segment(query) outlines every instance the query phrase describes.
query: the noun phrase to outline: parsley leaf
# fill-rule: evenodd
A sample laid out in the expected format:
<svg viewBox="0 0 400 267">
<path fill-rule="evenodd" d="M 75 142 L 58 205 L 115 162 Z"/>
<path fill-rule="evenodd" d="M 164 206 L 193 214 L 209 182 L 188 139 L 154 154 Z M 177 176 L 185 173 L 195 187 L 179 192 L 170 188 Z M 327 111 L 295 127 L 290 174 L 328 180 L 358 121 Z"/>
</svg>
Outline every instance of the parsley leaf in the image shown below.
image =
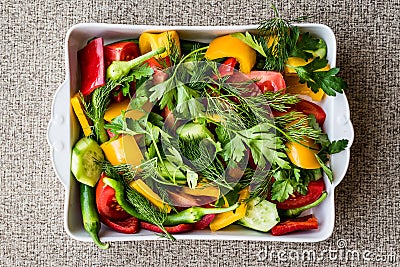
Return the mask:
<svg viewBox="0 0 400 267">
<path fill-rule="evenodd" d="M 302 34 L 290 54 L 290 56 L 295 57 L 303 58 L 303 59 L 307 60 L 314 57 L 313 56 L 312 51 L 315 51 L 319 49 L 320 43 L 320 39 L 316 38 L 314 38 L 307 32 L 303 34 Z"/>
<path fill-rule="evenodd" d="M 233 159 L 235 162 L 239 162 L 245 155 L 246 148 L 250 148 L 255 164 L 265 166 L 268 162 L 271 164 L 276 164 L 282 168 L 290 169 L 286 154 L 280 151 L 285 147 L 281 139 L 277 137 L 271 130 L 271 126 L 267 123 L 262 123 L 251 128 L 232 132 L 233 136 L 228 143 L 224 146 L 223 153 L 225 160 Z"/>
<path fill-rule="evenodd" d="M 333 175 L 332 171 L 323 161 L 318 155 L 315 155 L 316 158 L 318 162 L 329 179 L 332 184 L 333 181 Z"/>
<path fill-rule="evenodd" d="M 308 188 L 308 183 L 312 180 L 314 180 L 314 176 L 311 170 L 306 170 L 297 168 L 293 165 L 291 165 L 291 169 L 286 170 L 282 169 L 278 170 L 273 173 L 273 177 L 275 178 L 275 182 L 272 185 L 271 194 L 272 200 L 276 200 L 282 202 L 289 198 L 289 195 L 297 192 L 304 195 L 307 194 Z M 310 173 L 306 172 L 310 171 Z"/>
<path fill-rule="evenodd" d="M 199 95 L 198 92 L 187 86 L 183 84 L 178 84 L 177 89 L 176 87 L 177 93 L 176 113 L 177 111 L 181 117 L 182 116 L 185 118 L 195 118 L 200 116 L 205 112 L 205 108 L 201 102 L 196 99 Z"/>
<path fill-rule="evenodd" d="M 133 81 L 137 80 L 141 80 L 142 78 L 146 78 L 151 76 L 154 72 L 152 68 L 150 68 L 148 64 L 142 64 L 132 69 L 130 73 L 126 76 L 126 80 L 122 83 L 121 88 L 123 95 L 125 96 L 129 95 L 130 91 L 130 83 Z"/>
<path fill-rule="evenodd" d="M 333 154 L 338 153 L 342 151 L 346 148 L 348 144 L 348 140 L 346 139 L 340 139 L 342 140 L 338 140 L 332 141 L 333 142 L 329 145 L 328 152 L 329 154 Z"/>
<path fill-rule="evenodd" d="M 328 71 L 317 71 L 326 66 L 328 63 L 327 59 L 322 59 L 318 57 L 311 62 L 304 66 L 299 66 L 295 67 L 293 66 L 289 66 L 295 69 L 299 77 L 301 83 L 306 83 L 309 88 L 314 92 L 317 93 L 320 88 L 329 96 L 334 96 L 338 93 L 343 93 L 343 91 L 347 86 L 346 82 L 342 78 L 335 76 L 339 71 L 339 68 L 333 68 Z"/>
<path fill-rule="evenodd" d="M 173 110 L 175 106 L 176 98 L 177 98 L 176 93 L 175 87 L 176 87 L 175 83 L 175 79 L 171 78 L 170 78 L 165 81 L 156 85 L 149 89 L 150 92 L 152 92 L 150 96 L 149 97 L 150 102 L 155 103 L 159 102 L 158 104 L 161 110 L 162 109 L 166 106 L 171 110 Z"/>
<path fill-rule="evenodd" d="M 280 202 L 282 202 L 289 198 L 289 194 L 293 194 L 293 187 L 290 180 L 278 180 L 273 183 L 273 184 L 271 192 L 272 196 L 271 200 L 276 200 Z"/>
<path fill-rule="evenodd" d="M 268 48 L 266 44 L 265 39 L 261 37 L 253 35 L 248 32 L 244 33 L 246 34 L 241 33 L 237 32 L 239 33 L 235 33 L 231 34 L 231 36 L 237 38 L 248 45 L 262 55 L 262 56 L 267 57 L 266 52 L 264 51 L 268 50 Z"/>
</svg>

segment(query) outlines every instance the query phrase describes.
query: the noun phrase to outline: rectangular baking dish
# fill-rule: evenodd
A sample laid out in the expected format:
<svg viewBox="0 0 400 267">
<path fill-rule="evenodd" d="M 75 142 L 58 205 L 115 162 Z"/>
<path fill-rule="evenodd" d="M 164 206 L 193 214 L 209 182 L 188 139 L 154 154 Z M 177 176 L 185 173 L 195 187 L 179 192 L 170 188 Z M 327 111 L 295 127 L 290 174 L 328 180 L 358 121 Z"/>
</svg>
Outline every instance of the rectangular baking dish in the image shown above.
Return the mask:
<svg viewBox="0 0 400 267">
<path fill-rule="evenodd" d="M 56 91 L 53 101 L 51 119 L 48 126 L 48 142 L 50 146 L 52 162 L 56 173 L 61 182 L 65 187 L 64 226 L 66 231 L 72 238 L 83 241 L 92 241 L 83 228 L 79 200 L 79 187 L 70 171 L 71 148 L 78 139 L 80 127 L 70 105 L 70 99 L 79 89 L 79 83 L 80 79 L 77 60 L 77 51 L 84 47 L 89 39 L 96 36 L 102 36 L 106 44 L 117 40 L 138 38 L 143 31 L 159 32 L 170 30 L 178 30 L 181 39 L 204 42 L 208 42 L 218 36 L 236 32 L 242 32 L 255 30 L 257 25 L 211 27 L 207 26 L 178 26 L 172 27 L 156 26 L 84 23 L 75 25 L 68 31 L 65 41 L 65 65 L 66 73 L 65 80 Z M 354 135 L 348 103 L 345 94 L 341 94 L 334 97 L 325 97 L 321 104 L 327 115 L 324 128 L 331 140 L 342 139 L 349 139 L 349 145 L 346 150 L 331 157 L 331 165 L 335 179 L 332 184 L 324 176 L 328 198 L 319 206 L 312 209 L 312 213 L 318 218 L 320 225 L 318 230 L 300 232 L 282 236 L 273 236 L 268 233 L 257 232 L 237 225 L 233 225 L 217 232 L 206 230 L 193 231 L 188 233 L 174 235 L 178 239 L 227 240 L 251 240 L 297 242 L 318 242 L 326 239 L 333 233 L 335 215 L 334 200 L 334 189 L 342 181 L 348 167 L 350 155 L 350 147 L 353 141 Z M 300 29 L 325 40 L 327 47 L 329 64 L 334 68 L 336 61 L 336 40 L 333 32 L 329 27 L 319 24 L 298 24 Z M 130 235 L 117 233 L 103 224 L 99 236 L 104 242 L 111 241 L 149 240 L 159 239 L 158 235 L 142 229 L 139 233 Z"/>
</svg>

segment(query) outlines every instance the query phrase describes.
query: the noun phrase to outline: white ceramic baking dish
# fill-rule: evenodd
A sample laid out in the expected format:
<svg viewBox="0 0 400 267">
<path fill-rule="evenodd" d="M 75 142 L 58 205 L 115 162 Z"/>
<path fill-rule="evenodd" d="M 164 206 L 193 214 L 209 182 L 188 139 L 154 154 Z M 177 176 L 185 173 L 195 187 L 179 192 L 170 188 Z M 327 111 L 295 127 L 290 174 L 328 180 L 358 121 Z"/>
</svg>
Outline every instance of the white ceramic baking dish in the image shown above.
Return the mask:
<svg viewBox="0 0 400 267">
<path fill-rule="evenodd" d="M 53 101 L 51 118 L 48 128 L 48 142 L 50 146 L 51 158 L 56 173 L 65 188 L 64 223 L 66 231 L 72 238 L 83 241 L 90 241 L 91 239 L 84 229 L 82 224 L 79 199 L 79 188 L 70 171 L 71 148 L 78 139 L 80 127 L 70 105 L 70 97 L 79 90 L 79 76 L 77 60 L 77 51 L 84 47 L 88 39 L 97 36 L 102 36 L 106 43 L 129 38 L 138 38 L 141 33 L 145 31 L 161 32 L 167 30 L 178 30 L 181 39 L 208 42 L 218 36 L 234 32 L 242 32 L 256 29 L 257 25 L 235 26 L 201 27 L 178 26 L 174 27 L 133 25 L 99 24 L 89 24 L 76 24 L 67 33 L 65 41 L 65 63 L 66 75 L 65 80 L 56 91 Z M 335 216 L 334 199 L 334 189 L 342 181 L 348 167 L 350 155 L 350 147 L 353 141 L 354 133 L 350 118 L 350 113 L 348 103 L 345 94 L 334 97 L 325 97 L 321 104 L 326 112 L 327 116 L 324 128 L 331 140 L 344 138 L 349 140 L 349 145 L 346 150 L 332 156 L 331 165 L 335 179 L 331 185 L 324 176 L 327 187 L 328 197 L 320 206 L 312 209 L 312 213 L 318 218 L 320 225 L 318 230 L 299 232 L 283 236 L 273 236 L 268 233 L 262 233 L 239 226 L 233 225 L 217 232 L 212 232 L 208 230 L 194 231 L 187 233 L 174 235 L 178 239 L 229 240 L 253 240 L 299 242 L 315 242 L 325 240 L 332 234 Z M 336 42 L 334 34 L 329 27 L 319 24 L 297 24 L 302 31 L 307 31 L 316 36 L 324 39 L 328 47 L 328 53 L 327 57 L 331 66 L 335 67 L 336 57 Z M 103 241 L 154 240 L 159 238 L 156 234 L 142 229 L 139 233 L 130 235 L 118 233 L 103 225 L 99 234 Z"/>
</svg>

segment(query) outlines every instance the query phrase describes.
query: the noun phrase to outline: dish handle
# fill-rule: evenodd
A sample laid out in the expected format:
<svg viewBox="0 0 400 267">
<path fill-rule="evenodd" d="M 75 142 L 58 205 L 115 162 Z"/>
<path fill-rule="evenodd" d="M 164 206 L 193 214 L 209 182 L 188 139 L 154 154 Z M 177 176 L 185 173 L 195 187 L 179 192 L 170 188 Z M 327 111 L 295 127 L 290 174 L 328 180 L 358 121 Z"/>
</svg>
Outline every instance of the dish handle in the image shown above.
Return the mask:
<svg viewBox="0 0 400 267">
<path fill-rule="evenodd" d="M 352 123 L 350 119 L 350 112 L 349 105 L 347 99 L 343 93 L 342 95 L 338 95 L 335 99 L 337 107 L 341 107 L 340 109 L 336 109 L 332 112 L 331 116 L 333 116 L 332 120 L 332 129 L 334 130 L 329 137 L 332 140 L 348 139 L 348 144 L 345 150 L 331 156 L 330 163 L 331 168 L 334 174 L 334 178 L 333 185 L 335 187 L 341 182 L 345 175 L 347 171 L 349 165 L 350 159 L 350 149 L 353 143 L 354 139 L 354 129 Z"/>
<path fill-rule="evenodd" d="M 51 118 L 48 125 L 47 134 L 47 140 L 50 147 L 51 160 L 55 171 L 62 184 L 67 188 L 69 187 L 70 179 L 70 126 L 70 116 L 69 109 L 65 107 L 70 105 L 70 84 L 69 80 L 65 80 L 56 91 L 52 105 Z"/>
</svg>

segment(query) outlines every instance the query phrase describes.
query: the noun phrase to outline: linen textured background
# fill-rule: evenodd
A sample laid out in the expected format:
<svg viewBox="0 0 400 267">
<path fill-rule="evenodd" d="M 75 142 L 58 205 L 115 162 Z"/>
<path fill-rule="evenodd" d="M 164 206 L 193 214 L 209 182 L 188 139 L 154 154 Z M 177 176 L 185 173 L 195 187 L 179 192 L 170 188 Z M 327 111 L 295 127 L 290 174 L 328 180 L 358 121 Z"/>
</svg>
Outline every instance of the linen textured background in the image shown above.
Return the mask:
<svg viewBox="0 0 400 267">
<path fill-rule="evenodd" d="M 272 15 L 271 2 L 251 0 L 199 1 L 136 1 L 104 0 L 100 1 L 12 0 L 0 2 L 0 183 L 0 266 L 81 266 L 85 265 L 104 266 L 278 266 L 332 266 L 345 265 L 376 266 L 380 264 L 364 258 L 362 254 L 366 251 L 378 256 L 395 255 L 390 262 L 384 262 L 382 266 L 399 266 L 400 258 L 399 242 L 400 236 L 400 150 L 399 129 L 400 41 L 400 1 L 300 0 L 278 1 L 274 2 L 284 16 L 293 18 L 300 15 L 315 15 L 308 21 L 328 25 L 334 30 L 337 40 L 337 65 L 349 86 L 346 92 L 351 110 L 351 118 L 356 132 L 348 173 L 336 190 L 336 223 L 332 237 L 321 243 L 284 243 L 233 241 L 163 241 L 117 242 L 107 251 L 100 251 L 91 243 L 78 242 L 70 238 L 63 229 L 64 188 L 55 175 L 49 157 L 49 148 L 46 141 L 46 129 L 50 116 L 52 99 L 56 89 L 63 81 L 65 76 L 63 44 L 66 32 L 72 25 L 82 22 L 93 22 L 162 25 L 231 25 L 254 24 Z M 323 260 L 291 261 L 288 254 L 310 250 L 318 254 L 326 250 L 337 250 L 345 246 L 342 252 L 356 250 L 361 254 L 359 260 L 341 255 L 325 256 Z M 280 260 L 264 256 L 273 250 L 284 252 Z"/>
</svg>

